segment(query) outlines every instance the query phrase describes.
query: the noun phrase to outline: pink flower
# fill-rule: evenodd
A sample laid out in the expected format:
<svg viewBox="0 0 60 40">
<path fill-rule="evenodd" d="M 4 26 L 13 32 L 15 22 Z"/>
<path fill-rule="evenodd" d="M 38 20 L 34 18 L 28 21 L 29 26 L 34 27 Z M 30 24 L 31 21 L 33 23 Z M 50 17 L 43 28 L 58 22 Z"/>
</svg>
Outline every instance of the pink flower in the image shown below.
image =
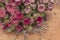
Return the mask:
<svg viewBox="0 0 60 40">
<path fill-rule="evenodd" d="M 24 25 L 29 25 L 30 23 L 30 19 L 29 18 L 25 18 L 23 22 Z"/>
<path fill-rule="evenodd" d="M 43 18 L 41 17 L 37 17 L 37 25 L 35 26 L 40 27 L 42 24 Z"/>
<path fill-rule="evenodd" d="M 29 5 L 29 3 L 30 5 L 29 0 L 25 0 L 24 3 L 25 6 Z"/>
<path fill-rule="evenodd" d="M 9 0 L 9 2 L 15 2 L 15 0 Z"/>
<path fill-rule="evenodd" d="M 52 10 L 53 9 L 54 3 L 50 2 L 48 5 L 48 9 Z"/>
<path fill-rule="evenodd" d="M 43 0 L 39 0 L 38 2 L 43 3 Z"/>
<path fill-rule="evenodd" d="M 33 24 L 34 22 L 34 20 L 32 18 L 30 21 L 30 24 Z"/>
<path fill-rule="evenodd" d="M 23 14 L 16 14 L 15 17 L 20 20 L 21 19 L 24 17 Z"/>
<path fill-rule="evenodd" d="M 44 4 L 38 4 L 38 11 L 41 12 L 45 11 L 46 8 Z"/>
<path fill-rule="evenodd" d="M 35 3 L 35 0 L 29 0 L 30 3 Z"/>
<path fill-rule="evenodd" d="M 14 4 L 16 3 L 7 3 L 6 6 L 7 11 L 11 13 L 14 13 L 15 9 L 14 9 L 16 5 Z"/>
<path fill-rule="evenodd" d="M 26 0 L 24 1 L 23 1 L 25 6 L 30 5 L 30 4 L 35 2 L 35 0 Z"/>
<path fill-rule="evenodd" d="M 19 25 L 20 26 L 16 26 L 16 30 L 19 31 L 23 30 L 23 27 Z"/>
<path fill-rule="evenodd" d="M 18 24 L 19 20 L 18 19 L 13 17 L 13 18 L 10 19 L 11 23 L 14 24 Z"/>
<path fill-rule="evenodd" d="M 41 18 L 43 17 L 37 17 L 37 22 L 41 23 L 43 19 Z"/>
<path fill-rule="evenodd" d="M 5 13 L 5 9 L 4 8 L 0 8 L 0 18 L 3 18 L 6 14 Z"/>
<path fill-rule="evenodd" d="M 30 5 L 29 7 L 25 8 L 24 11 L 26 13 L 32 12 L 31 11 Z"/>
<path fill-rule="evenodd" d="M 12 23 L 7 23 L 7 26 L 10 27 L 12 26 Z"/>
<path fill-rule="evenodd" d="M 22 2 L 22 0 L 15 0 L 16 5 L 20 5 Z"/>
<path fill-rule="evenodd" d="M 4 30 L 12 26 L 12 24 L 11 23 L 7 23 L 3 28 Z"/>
<path fill-rule="evenodd" d="M 56 0 L 51 0 L 52 3 L 56 2 L 54 1 Z"/>
<path fill-rule="evenodd" d="M 15 2 L 20 2 L 22 0 L 15 0 Z"/>
<path fill-rule="evenodd" d="M 30 5 L 34 10 L 36 8 L 36 4 L 30 4 Z"/>
<path fill-rule="evenodd" d="M 31 3 L 25 2 L 24 5 L 26 6 L 30 4 Z"/>
<path fill-rule="evenodd" d="M 10 19 L 13 24 L 18 24 L 19 20 L 20 20 L 24 17 L 23 14 L 19 13 L 18 13 L 14 15 L 15 16 L 10 18 Z"/>
<path fill-rule="evenodd" d="M 25 0 L 24 2 L 34 3 L 36 1 L 34 0 Z"/>
<path fill-rule="evenodd" d="M 39 27 L 41 27 L 43 25 L 42 21 L 40 24 L 38 21 L 36 26 Z"/>
<path fill-rule="evenodd" d="M 43 3 L 48 3 L 50 1 L 48 0 L 43 0 Z"/>
<path fill-rule="evenodd" d="M 0 0 L 0 2 L 4 2 L 3 3 L 7 0 Z"/>
<path fill-rule="evenodd" d="M 20 13 L 21 12 L 17 9 L 14 9 L 14 12 L 10 14 L 15 15 Z"/>
<path fill-rule="evenodd" d="M 20 10 L 15 9 L 13 16 L 13 18 L 11 15 L 10 19 L 13 24 L 18 24 L 19 20 L 25 17 L 23 16 L 22 12 L 18 11 Z"/>
<path fill-rule="evenodd" d="M 10 17 L 10 22 L 13 24 L 18 24 L 19 20 L 18 19 L 14 17 Z"/>
<path fill-rule="evenodd" d="M 15 12 L 14 17 L 16 18 L 20 20 L 20 19 L 24 18 L 23 13 L 18 10 L 15 10 L 14 14 Z"/>
<path fill-rule="evenodd" d="M 23 2 L 28 2 L 29 4 L 29 0 L 23 0 Z"/>
</svg>

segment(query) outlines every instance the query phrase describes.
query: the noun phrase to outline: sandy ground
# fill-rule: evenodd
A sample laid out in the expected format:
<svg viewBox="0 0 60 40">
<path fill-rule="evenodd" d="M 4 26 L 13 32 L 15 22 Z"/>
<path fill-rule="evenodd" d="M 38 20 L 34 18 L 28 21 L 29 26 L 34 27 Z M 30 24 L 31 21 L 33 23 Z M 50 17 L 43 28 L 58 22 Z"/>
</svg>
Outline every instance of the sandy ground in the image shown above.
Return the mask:
<svg viewBox="0 0 60 40">
<path fill-rule="evenodd" d="M 40 36 L 41 40 L 60 40 L 60 5 L 59 7 L 57 3 L 56 5 L 55 3 L 54 8 L 52 11 L 48 11 L 49 17 L 49 19 L 47 21 L 48 28 L 46 32 L 44 33 L 43 34 L 41 38 Z M 4 31 L 0 29 L 0 40 L 15 40 L 14 38 L 16 38 L 16 40 L 24 40 L 22 39 L 24 39 L 23 35 L 20 35 L 16 37 L 14 34 L 7 34 L 3 32 Z M 34 33 L 36 34 L 26 36 L 28 37 L 28 40 L 39 40 L 39 38 L 38 34 Z"/>
</svg>

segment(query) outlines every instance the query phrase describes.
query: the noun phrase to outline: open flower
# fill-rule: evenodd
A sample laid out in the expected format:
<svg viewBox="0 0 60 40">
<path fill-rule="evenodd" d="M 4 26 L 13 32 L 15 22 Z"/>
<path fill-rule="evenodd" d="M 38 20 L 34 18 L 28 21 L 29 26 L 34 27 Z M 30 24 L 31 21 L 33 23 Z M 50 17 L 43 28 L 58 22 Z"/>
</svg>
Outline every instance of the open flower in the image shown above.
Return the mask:
<svg viewBox="0 0 60 40">
<path fill-rule="evenodd" d="M 11 13 L 14 13 L 15 9 L 14 9 L 16 5 L 14 4 L 16 3 L 7 3 L 6 6 L 7 11 Z"/>
<path fill-rule="evenodd" d="M 15 0 L 8 0 L 8 2 L 15 2 Z"/>
<path fill-rule="evenodd" d="M 12 26 L 12 23 L 7 23 L 7 26 L 10 27 Z"/>
<path fill-rule="evenodd" d="M 30 21 L 30 24 L 33 24 L 34 22 L 34 20 L 32 18 Z"/>
<path fill-rule="evenodd" d="M 35 3 L 35 0 L 29 0 L 30 3 Z"/>
<path fill-rule="evenodd" d="M 24 17 L 23 14 L 19 13 L 16 13 L 13 18 L 12 16 L 10 19 L 13 24 L 18 24 L 19 20 L 20 20 Z"/>
<path fill-rule="evenodd" d="M 15 15 L 20 13 L 23 14 L 17 9 L 15 9 L 14 14 Z"/>
<path fill-rule="evenodd" d="M 36 8 L 36 4 L 30 4 L 30 5 L 34 10 Z"/>
<path fill-rule="evenodd" d="M 20 20 L 21 19 L 24 17 L 23 14 L 16 14 L 15 17 L 16 18 Z"/>
<path fill-rule="evenodd" d="M 35 3 L 35 0 L 23 0 L 25 6 L 32 4 L 30 3 Z"/>
<path fill-rule="evenodd" d="M 24 2 L 29 2 L 29 0 L 21 0 Z"/>
<path fill-rule="evenodd" d="M 24 12 L 28 14 L 30 11 L 31 13 L 31 9 L 29 5 L 28 8 L 27 6 L 24 10 Z"/>
<path fill-rule="evenodd" d="M 25 6 L 29 5 L 29 3 L 30 5 L 29 0 L 25 0 L 23 1 Z"/>
<path fill-rule="evenodd" d="M 37 17 L 37 22 L 41 23 L 43 19 L 42 17 Z"/>
<path fill-rule="evenodd" d="M 42 15 L 47 13 L 45 13 L 45 9 L 47 9 L 47 8 L 51 10 L 53 7 L 53 3 L 54 5 L 53 0 L 50 0 L 50 2 L 48 3 L 49 0 L 4 0 L 0 0 L 1 4 L 0 2 L 0 8 L 1 6 L 0 11 L 0 27 L 3 27 L 1 28 L 7 32 L 10 32 L 15 31 L 20 32 L 24 30 L 24 31 L 30 32 L 34 29 L 32 28 L 36 28 L 40 27 L 38 28 L 42 27 L 42 26 L 44 22 L 45 21 L 47 20 L 45 20 L 46 16 Z M 43 14 L 43 12 L 44 12 L 44 13 Z M 44 18 L 43 19 L 43 17 L 44 17 Z M 25 30 L 25 29 L 26 29 L 27 30 Z"/>
<path fill-rule="evenodd" d="M 22 0 L 15 0 L 15 2 L 20 2 Z"/>
<path fill-rule="evenodd" d="M 43 3 L 43 0 L 39 0 L 38 2 Z"/>
<path fill-rule="evenodd" d="M 37 25 L 35 26 L 40 27 L 42 24 L 43 18 L 41 17 L 37 17 Z"/>
<path fill-rule="evenodd" d="M 24 18 L 23 13 L 18 10 L 17 10 L 13 13 L 15 13 L 14 16 L 16 18 L 19 20 L 23 18 Z"/>
<path fill-rule="evenodd" d="M 23 0 L 23 2 L 25 2 L 34 3 L 36 1 L 34 0 Z"/>
<path fill-rule="evenodd" d="M 38 11 L 41 12 L 45 11 L 46 8 L 44 4 L 38 4 Z"/>
<path fill-rule="evenodd" d="M 26 6 L 30 5 L 30 3 L 26 2 L 23 4 Z"/>
<path fill-rule="evenodd" d="M 18 24 L 19 20 L 15 17 L 10 17 L 10 22 L 13 24 Z"/>
<path fill-rule="evenodd" d="M 17 18 L 13 18 L 12 20 L 11 18 L 11 23 L 14 24 L 18 24 L 19 20 Z"/>
<path fill-rule="evenodd" d="M 16 5 L 20 5 L 22 2 L 22 0 L 15 0 Z"/>
<path fill-rule="evenodd" d="M 3 3 L 7 0 L 0 0 L 0 2 L 4 2 Z"/>
<path fill-rule="evenodd" d="M 7 1 L 12 3 L 15 2 L 21 2 L 21 0 L 11 0 Z"/>
<path fill-rule="evenodd" d="M 43 0 L 43 3 L 48 3 L 50 1 L 48 0 Z"/>
<path fill-rule="evenodd" d="M 51 0 L 51 1 L 53 4 L 55 0 Z"/>
<path fill-rule="evenodd" d="M 5 13 L 5 9 L 4 8 L 0 8 L 0 18 L 3 18 L 6 14 Z"/>
<path fill-rule="evenodd" d="M 4 25 L 3 29 L 5 30 L 6 29 L 12 26 L 12 24 L 10 23 L 6 23 L 8 24 Z"/>
<path fill-rule="evenodd" d="M 23 29 L 23 27 L 19 25 L 20 26 L 16 26 L 16 30 L 18 31 L 22 31 Z"/>
<path fill-rule="evenodd" d="M 30 23 L 30 19 L 29 18 L 25 18 L 23 22 L 24 25 L 29 25 Z"/>
<path fill-rule="evenodd" d="M 48 5 L 48 9 L 52 10 L 53 8 L 54 3 L 50 2 Z"/>
</svg>

